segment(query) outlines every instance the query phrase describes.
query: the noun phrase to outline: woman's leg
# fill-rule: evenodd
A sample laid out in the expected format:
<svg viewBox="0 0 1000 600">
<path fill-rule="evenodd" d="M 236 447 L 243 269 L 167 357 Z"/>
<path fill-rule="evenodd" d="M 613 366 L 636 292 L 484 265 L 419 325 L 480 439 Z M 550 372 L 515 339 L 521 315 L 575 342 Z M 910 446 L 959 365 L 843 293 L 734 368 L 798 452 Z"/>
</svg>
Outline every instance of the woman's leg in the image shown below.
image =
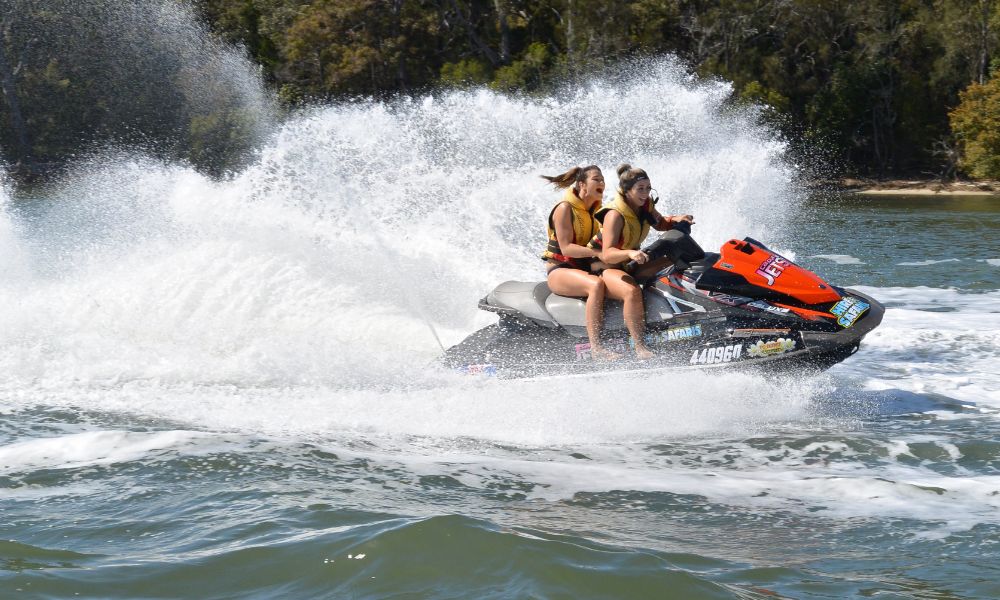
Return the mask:
<svg viewBox="0 0 1000 600">
<path fill-rule="evenodd" d="M 606 283 L 607 293 L 611 298 L 624 302 L 623 315 L 626 326 L 632 337 L 637 357 L 641 359 L 647 359 L 655 356 L 645 344 L 644 337 L 645 326 L 644 317 L 644 305 L 642 297 L 642 291 L 630 276 L 620 269 L 608 269 L 603 272 L 602 277 Z"/>
<path fill-rule="evenodd" d="M 586 326 L 591 347 L 591 355 L 599 359 L 610 359 L 619 358 L 616 354 L 603 348 L 600 338 L 600 334 L 603 318 L 603 311 L 605 295 L 605 282 L 599 277 L 574 268 L 555 268 L 548 273 L 547 283 L 552 292 L 563 296 L 586 297 Z"/>
</svg>

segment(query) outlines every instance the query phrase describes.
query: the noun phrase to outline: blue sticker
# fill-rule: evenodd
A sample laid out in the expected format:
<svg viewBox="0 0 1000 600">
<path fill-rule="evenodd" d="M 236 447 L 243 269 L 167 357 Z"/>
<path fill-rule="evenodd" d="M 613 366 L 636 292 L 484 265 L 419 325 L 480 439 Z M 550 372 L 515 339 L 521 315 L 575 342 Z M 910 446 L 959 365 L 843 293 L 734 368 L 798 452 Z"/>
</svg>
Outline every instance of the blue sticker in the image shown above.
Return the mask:
<svg viewBox="0 0 1000 600">
<path fill-rule="evenodd" d="M 676 327 L 645 335 L 646 339 L 648 343 L 663 342 L 670 342 L 694 338 L 702 336 L 702 328 L 700 324 L 689 325 L 689 326 Z"/>
<path fill-rule="evenodd" d="M 870 308 L 870 304 L 853 297 L 845 297 L 834 305 L 830 310 L 830 313 L 838 317 L 838 324 L 845 328 L 850 327 Z"/>
</svg>

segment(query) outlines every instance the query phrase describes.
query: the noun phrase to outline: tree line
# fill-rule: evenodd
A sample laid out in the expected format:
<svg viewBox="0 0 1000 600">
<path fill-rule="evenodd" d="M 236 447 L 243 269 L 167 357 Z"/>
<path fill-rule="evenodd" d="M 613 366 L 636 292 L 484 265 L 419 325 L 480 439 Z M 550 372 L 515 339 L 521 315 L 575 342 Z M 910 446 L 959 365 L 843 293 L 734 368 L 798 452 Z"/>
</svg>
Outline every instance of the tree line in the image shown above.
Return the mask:
<svg viewBox="0 0 1000 600">
<path fill-rule="evenodd" d="M 846 174 L 880 177 L 905 175 L 953 177 L 960 173 L 984 179 L 1000 176 L 1000 79 L 993 77 L 1000 40 L 1000 0 L 628 0 L 618 3 L 595 0 L 194 0 L 193 9 L 215 36 L 239 47 L 262 69 L 266 82 L 285 106 L 355 97 L 385 97 L 447 87 L 484 86 L 515 93 L 546 94 L 563 83 L 633 58 L 668 53 L 681 57 L 699 76 L 724 78 L 734 84 L 734 102 L 757 102 L 773 107 L 774 124 L 791 137 L 834 157 Z M 63 77 L 82 56 L 59 56 L 58 49 L 36 45 L 26 51 L 11 29 L 11 18 L 0 16 L 0 85 L 6 102 L 0 105 L 4 126 L 0 147 L 17 162 L 17 158 L 55 159 L 62 150 L 52 121 L 37 116 L 46 90 L 63 85 L 74 89 L 74 100 L 97 111 L 112 102 L 113 91 Z M 60 3 L 0 0 L 34 5 L 37 19 L 59 19 L 37 8 Z M 187 157 L 221 169 L 225 159 L 207 151 L 205 158 Z"/>
</svg>

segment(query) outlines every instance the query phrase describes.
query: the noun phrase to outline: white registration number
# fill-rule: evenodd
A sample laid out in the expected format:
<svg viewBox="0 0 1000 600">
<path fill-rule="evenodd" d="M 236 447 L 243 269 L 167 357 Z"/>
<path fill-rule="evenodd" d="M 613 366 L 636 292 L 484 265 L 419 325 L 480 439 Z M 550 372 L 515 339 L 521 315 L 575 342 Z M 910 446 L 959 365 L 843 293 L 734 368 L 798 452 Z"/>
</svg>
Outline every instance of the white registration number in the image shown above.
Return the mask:
<svg viewBox="0 0 1000 600">
<path fill-rule="evenodd" d="M 740 358 L 742 353 L 743 345 L 740 344 L 729 345 L 703 349 L 694 351 L 689 364 L 715 364 L 731 362 Z"/>
</svg>

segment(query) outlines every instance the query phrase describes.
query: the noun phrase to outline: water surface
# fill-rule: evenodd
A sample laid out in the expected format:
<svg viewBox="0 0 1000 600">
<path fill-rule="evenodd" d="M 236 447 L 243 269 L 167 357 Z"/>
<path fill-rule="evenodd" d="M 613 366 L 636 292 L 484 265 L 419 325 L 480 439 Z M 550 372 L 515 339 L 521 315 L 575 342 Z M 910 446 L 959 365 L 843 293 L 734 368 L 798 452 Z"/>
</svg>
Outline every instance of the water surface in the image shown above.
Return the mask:
<svg viewBox="0 0 1000 600">
<path fill-rule="evenodd" d="M 176 598 L 381 597 L 708 598 L 992 598 L 1000 596 L 1000 369 L 1000 206 L 995 198 L 805 197 L 783 158 L 783 145 L 745 115 L 721 116 L 726 89 L 696 85 L 666 66 L 650 88 L 598 87 L 571 100 L 519 101 L 479 92 L 449 94 L 414 103 L 333 106 L 290 120 L 254 166 L 222 182 L 139 155 L 127 161 L 90 161 L 29 200 L 7 186 L 0 215 L 0 511 L 0 588 L 4 597 Z M 666 212 L 694 212 L 704 246 L 751 234 L 838 284 L 856 287 L 888 305 L 885 319 L 850 360 L 820 376 L 778 379 L 734 373 L 619 375 L 592 380 L 503 381 L 461 376 L 430 366 L 439 349 L 428 325 L 449 345 L 492 319 L 474 306 L 498 281 L 541 277 L 542 222 L 556 196 L 537 179 L 578 161 L 564 124 L 583 114 L 637 115 L 655 99 L 664 103 L 642 123 L 657 142 L 633 147 L 621 124 L 595 115 L 593 156 L 610 172 L 623 154 L 650 171 Z"/>
</svg>

